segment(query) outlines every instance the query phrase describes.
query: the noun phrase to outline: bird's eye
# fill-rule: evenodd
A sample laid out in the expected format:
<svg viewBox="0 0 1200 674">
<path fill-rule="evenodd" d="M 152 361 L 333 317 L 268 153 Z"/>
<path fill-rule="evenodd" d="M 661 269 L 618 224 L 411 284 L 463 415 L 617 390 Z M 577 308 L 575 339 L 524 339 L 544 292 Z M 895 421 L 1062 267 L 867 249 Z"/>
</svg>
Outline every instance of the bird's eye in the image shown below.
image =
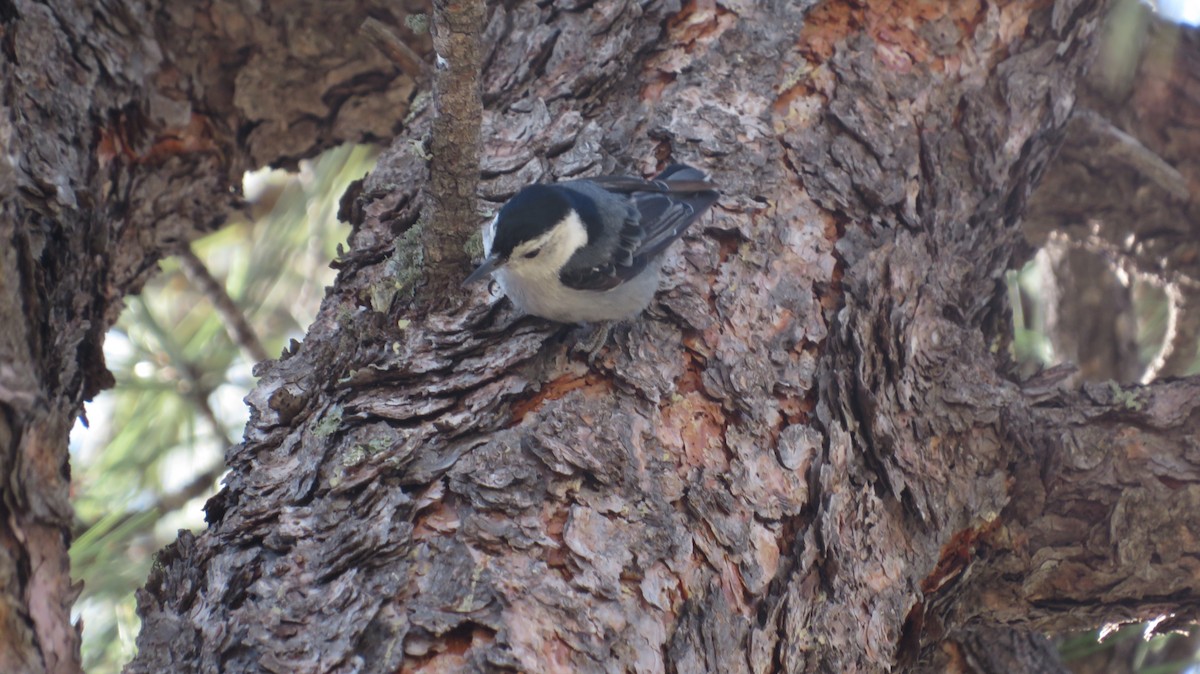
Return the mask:
<svg viewBox="0 0 1200 674">
<path fill-rule="evenodd" d="M 538 248 L 523 254 L 523 258 L 530 259 L 537 257 L 540 253 L 542 249 Z"/>
</svg>

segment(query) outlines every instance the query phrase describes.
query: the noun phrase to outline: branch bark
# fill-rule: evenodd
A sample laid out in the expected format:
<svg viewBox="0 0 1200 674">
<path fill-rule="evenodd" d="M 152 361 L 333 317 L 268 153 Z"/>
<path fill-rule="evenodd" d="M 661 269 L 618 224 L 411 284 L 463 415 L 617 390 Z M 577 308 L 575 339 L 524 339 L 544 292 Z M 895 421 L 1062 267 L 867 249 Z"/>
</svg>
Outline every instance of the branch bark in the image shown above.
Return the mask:
<svg viewBox="0 0 1200 674">
<path fill-rule="evenodd" d="M 1072 671 L 1064 666 L 1053 643 L 1042 634 L 1023 629 L 997 625 L 989 625 L 983 627 L 960 630 L 942 644 L 940 650 L 934 653 L 929 662 L 923 663 L 922 671 L 931 674 L 1009 674 L 1017 672 L 1024 674 L 1068 674 Z"/>
<path fill-rule="evenodd" d="M 1059 632 L 1090 627 L 1105 621 L 1143 620 L 1172 613 L 1181 624 L 1200 610 L 1200 584 L 1195 579 L 1200 563 L 1200 526 L 1194 516 L 1200 506 L 1200 459 L 1195 440 L 1200 423 L 1200 380 L 1193 378 L 1122 390 L 1111 384 L 1088 384 L 1079 392 L 1061 391 L 1031 403 L 1031 409 L 1012 409 L 1007 416 L 1021 420 L 1020 439 L 1030 459 L 1016 476 L 1011 502 L 1000 519 L 985 532 L 969 555 L 970 578 L 955 604 L 954 624 L 974 620 L 1027 625 L 1038 630 Z"/>
<path fill-rule="evenodd" d="M 395 34 L 392 29 L 381 21 L 372 17 L 367 19 L 361 28 L 362 33 L 371 41 L 373 45 L 383 53 L 407 74 L 416 80 L 421 81 L 428 77 L 429 68 L 417 53 Z"/>
<path fill-rule="evenodd" d="M 430 282 L 425 295 L 427 299 L 444 303 L 447 298 L 460 296 L 457 290 L 471 260 L 465 248 L 467 241 L 478 229 L 479 215 L 476 205 L 476 194 L 479 181 L 479 156 L 482 109 L 479 80 L 482 61 L 480 39 L 486 15 L 484 0 L 433 0 L 433 33 L 437 64 L 434 85 L 435 116 L 430 141 L 430 172 L 428 196 L 432 214 L 423 234 L 427 260 L 426 272 Z"/>
</svg>

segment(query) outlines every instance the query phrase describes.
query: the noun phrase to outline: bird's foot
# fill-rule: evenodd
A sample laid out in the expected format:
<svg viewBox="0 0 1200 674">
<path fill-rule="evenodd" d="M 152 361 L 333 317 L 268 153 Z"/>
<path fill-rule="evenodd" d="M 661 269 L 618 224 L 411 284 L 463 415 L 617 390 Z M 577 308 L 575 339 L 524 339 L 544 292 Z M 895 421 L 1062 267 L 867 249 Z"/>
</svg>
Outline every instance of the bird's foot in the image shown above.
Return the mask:
<svg viewBox="0 0 1200 674">
<path fill-rule="evenodd" d="M 607 321 L 591 324 L 583 324 L 579 329 L 585 333 L 571 348 L 572 354 L 579 353 L 586 355 L 589 366 L 593 365 L 596 359 L 606 344 L 611 333 L 612 323 Z"/>
</svg>

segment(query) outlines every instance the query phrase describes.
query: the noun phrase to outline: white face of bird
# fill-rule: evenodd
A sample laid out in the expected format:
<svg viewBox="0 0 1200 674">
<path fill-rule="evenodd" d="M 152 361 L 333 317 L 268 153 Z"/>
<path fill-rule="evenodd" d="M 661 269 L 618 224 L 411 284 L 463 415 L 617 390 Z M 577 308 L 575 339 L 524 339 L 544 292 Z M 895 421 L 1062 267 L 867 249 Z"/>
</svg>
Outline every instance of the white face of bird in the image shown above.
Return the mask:
<svg viewBox="0 0 1200 674">
<path fill-rule="evenodd" d="M 566 217 L 544 234 L 516 246 L 505 265 L 510 273 L 527 278 L 556 276 L 573 254 L 588 242 L 587 231 L 576 212 L 569 212 Z"/>
<path fill-rule="evenodd" d="M 497 214 L 484 226 L 482 234 L 482 240 L 485 256 L 490 256 L 494 240 L 499 216 Z"/>
</svg>

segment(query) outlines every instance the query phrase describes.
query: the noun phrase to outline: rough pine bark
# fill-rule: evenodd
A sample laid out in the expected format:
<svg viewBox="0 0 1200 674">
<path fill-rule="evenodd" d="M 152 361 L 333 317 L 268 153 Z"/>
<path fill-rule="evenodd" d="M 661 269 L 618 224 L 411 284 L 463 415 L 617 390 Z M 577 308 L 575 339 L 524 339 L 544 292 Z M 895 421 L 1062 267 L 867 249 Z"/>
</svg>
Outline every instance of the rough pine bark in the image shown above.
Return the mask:
<svg viewBox="0 0 1200 674">
<path fill-rule="evenodd" d="M 512 314 L 505 301 L 482 292 L 460 313 L 426 315 L 419 305 L 384 316 L 363 299 L 395 271 L 393 242 L 418 216 L 415 196 L 427 173 L 400 138 L 362 189 L 351 258 L 303 346 L 263 372 L 245 442 L 230 453 L 231 478 L 209 508 L 211 528 L 165 551 L 140 603 L 146 622 L 133 672 L 175 668 L 292 671 L 492 670 L 555 671 L 879 671 L 938 658 L 940 641 L 963 623 L 1020 622 L 1018 606 L 1045 628 L 1077 624 L 1080 614 L 1009 589 L 1006 606 L 955 602 L 970 573 L 1021 566 L 1029 578 L 1048 571 L 1005 536 L 1031 527 L 1021 517 L 1061 518 L 1051 495 L 1085 437 L 1092 455 L 1117 454 L 1117 438 L 1151 441 L 1183 462 L 1194 411 L 1188 382 L 1160 391 L 1060 391 L 1052 375 L 1021 385 L 1005 376 L 996 346 L 1007 327 L 1001 280 L 1022 240 L 1018 222 L 1030 192 L 1061 138 L 1101 15 L 1100 3 L 909 6 L 761 3 L 615 3 L 493 6 L 485 34 L 483 196 L 496 205 L 528 181 L 616 170 L 649 173 L 671 159 L 705 166 L 726 191 L 718 210 L 668 261 L 669 281 L 654 312 L 624 327 L 595 369 L 568 357 L 569 330 Z M 1133 526 L 1149 517 L 1107 486 L 1096 512 Z M 1133 585 L 1121 600 L 1131 615 L 1162 608 Z M 1074 570 L 1103 562 L 1101 548 L 1076 555 Z M 1184 586 L 1172 597 L 1177 608 L 1195 600 Z M 419 138 L 428 120 L 418 119 L 409 134 Z"/>
<path fill-rule="evenodd" d="M 415 149 L 431 126 L 419 109 L 346 207 L 355 228 L 342 271 L 303 344 L 262 367 L 243 442 L 227 453 L 231 476 L 208 508 L 209 529 L 184 534 L 161 554 L 138 603 L 144 621 L 131 671 L 894 671 L 983 661 L 974 630 L 1004 624 L 1051 630 L 1196 606 L 1193 433 L 1200 403 L 1195 380 L 1129 389 L 1063 387 L 1056 371 L 1020 383 L 1007 374 L 1003 275 L 1023 254 L 1019 221 L 1030 193 L 1064 135 L 1105 3 L 611 2 L 492 3 L 484 32 L 482 197 L 494 205 L 533 180 L 570 177 L 601 171 L 653 172 L 671 159 L 710 170 L 725 194 L 715 211 L 668 257 L 665 288 L 647 315 L 620 328 L 594 368 L 569 355 L 571 329 L 515 315 L 507 302 L 480 288 L 459 311 L 430 312 L 395 288 L 414 260 L 404 235 L 422 214 L 427 158 Z M 317 11 L 284 4 L 143 7 L 104 15 L 5 4 L 5 125 L 32 138 L 38 125 L 22 125 L 13 100 L 38 113 L 28 25 L 70 27 L 45 37 L 63 69 L 78 66 L 66 51 L 114 32 L 158 56 L 97 49 L 124 79 L 96 76 L 63 113 L 111 164 L 57 157 L 12 178 L 24 190 L 4 199 L 6 234 L 21 242 L 22 265 L 5 262 L 4 305 L 20 312 L 3 356 L 6 458 L 40 447 L 53 470 L 4 494 L 5 589 L 30 672 L 71 663 L 63 511 L 46 518 L 29 499 L 63 492 L 66 427 L 101 374 L 49 399 L 63 362 L 104 371 L 97 350 L 118 301 L 174 241 L 196 235 L 184 213 L 203 210 L 215 226 L 229 186 L 253 162 L 288 162 L 341 138 L 385 137 L 401 124 L 412 83 L 352 39 L 366 18 L 390 17 L 386 8 L 325 2 Z M 167 109 L 197 130 L 131 135 L 128 125 L 99 134 L 96 120 L 157 119 Z M 90 199 L 38 210 L 32 195 L 59 200 L 57 161 Z M 56 567 L 38 562 L 21 527 L 44 527 Z M 70 243 L 61 265 L 48 265 L 39 244 L 45 230 Z M 44 441 L 30 420 L 41 410 L 62 432 Z M 92 298 L 72 324 L 66 298 Z M 41 615 L 29 599 L 53 596 L 56 610 Z M 62 585 L 52 596 L 30 591 L 48 580 Z M 77 288 L 109 289 L 99 301 Z"/>
<path fill-rule="evenodd" d="M 70 608 L 81 587 L 71 582 L 67 552 L 74 518 L 69 501 L 68 434 L 85 401 L 112 383 L 101 352 L 103 334 L 120 313 L 122 296 L 138 290 L 155 271 L 157 261 L 188 241 L 218 226 L 238 204 L 243 172 L 269 163 L 285 165 L 342 141 L 391 137 L 399 127 L 415 85 L 369 48 L 335 36 L 353 34 L 371 12 L 403 26 L 404 3 L 327 2 L 317 6 L 216 0 L 209 3 L 103 2 L 7 0 L 0 3 L 0 139 L 7 160 L 0 162 L 0 397 L 0 672 L 78 672 L 80 627 L 70 622 Z M 428 50 L 428 38 L 413 37 L 413 45 Z"/>
</svg>

